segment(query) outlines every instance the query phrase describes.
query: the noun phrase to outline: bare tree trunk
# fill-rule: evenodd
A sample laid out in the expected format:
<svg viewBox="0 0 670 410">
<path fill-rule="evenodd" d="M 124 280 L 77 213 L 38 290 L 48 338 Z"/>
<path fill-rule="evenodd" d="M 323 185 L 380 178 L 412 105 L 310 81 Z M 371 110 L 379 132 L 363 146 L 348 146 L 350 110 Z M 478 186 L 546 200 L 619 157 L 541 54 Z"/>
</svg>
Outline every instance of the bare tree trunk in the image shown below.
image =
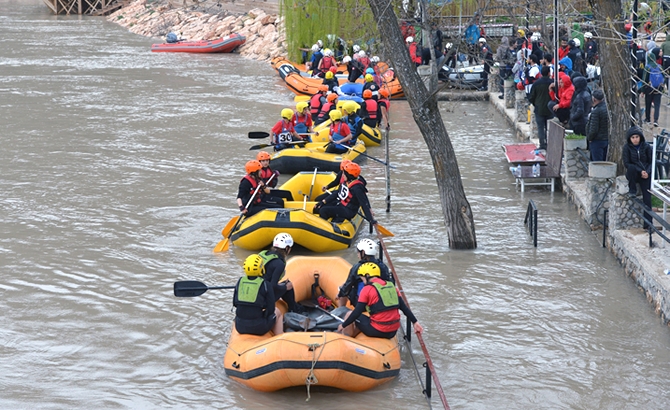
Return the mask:
<svg viewBox="0 0 670 410">
<path fill-rule="evenodd" d="M 632 69 L 630 51 L 626 44 L 624 27 L 621 21 L 623 12 L 620 1 L 606 0 L 589 0 L 594 12 L 594 21 L 606 23 L 598 25 L 599 49 L 600 61 L 607 63 L 601 65 L 603 89 L 608 106 L 611 122 L 608 152 L 608 160 L 617 163 L 617 174 L 620 175 L 624 173 L 622 158 L 622 152 L 626 139 L 626 133 L 632 123 L 631 108 L 631 81 Z"/>
<path fill-rule="evenodd" d="M 389 0 L 368 0 L 379 29 L 380 34 L 385 50 L 389 51 L 390 60 L 401 83 L 416 122 L 429 149 L 434 167 L 449 241 L 449 248 L 454 249 L 473 249 L 477 246 L 473 216 L 470 205 L 465 195 L 455 153 L 439 111 L 436 97 L 429 94 L 416 70 L 414 63 L 411 61 L 402 36 L 397 18 Z"/>
</svg>

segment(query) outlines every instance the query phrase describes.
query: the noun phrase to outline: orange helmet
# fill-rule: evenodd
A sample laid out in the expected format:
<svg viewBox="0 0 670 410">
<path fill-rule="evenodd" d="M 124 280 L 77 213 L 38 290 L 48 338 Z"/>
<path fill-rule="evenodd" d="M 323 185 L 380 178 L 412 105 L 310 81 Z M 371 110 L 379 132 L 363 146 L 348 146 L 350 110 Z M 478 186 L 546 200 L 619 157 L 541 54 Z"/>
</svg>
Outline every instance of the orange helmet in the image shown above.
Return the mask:
<svg viewBox="0 0 670 410">
<path fill-rule="evenodd" d="M 341 163 L 340 164 L 340 170 L 344 170 L 346 165 L 347 164 L 351 162 L 351 160 L 347 159 L 343 159 Z"/>
<path fill-rule="evenodd" d="M 338 97 L 338 95 L 334 93 L 332 93 L 327 96 L 327 100 L 328 102 L 332 102 L 336 100 Z"/>
<path fill-rule="evenodd" d="M 384 88 L 379 91 L 379 94 L 386 98 L 388 98 L 390 94 L 388 90 Z"/>
<path fill-rule="evenodd" d="M 327 92 L 329 88 L 328 87 L 327 85 L 323 84 L 322 84 L 318 86 L 318 90 L 321 92 Z"/>
<path fill-rule="evenodd" d="M 245 170 L 247 174 L 251 174 L 260 170 L 262 167 L 261 163 L 257 160 L 249 160 L 245 165 Z"/>
<path fill-rule="evenodd" d="M 271 159 L 271 155 L 267 152 L 263 151 L 260 151 L 257 155 L 256 161 L 270 160 Z"/>
<path fill-rule="evenodd" d="M 352 161 L 344 165 L 344 171 L 355 178 L 357 178 L 360 174 L 361 170 L 360 166 L 356 163 Z"/>
<path fill-rule="evenodd" d="M 363 98 L 366 99 L 372 98 L 372 91 L 368 89 L 364 91 L 363 92 Z"/>
</svg>

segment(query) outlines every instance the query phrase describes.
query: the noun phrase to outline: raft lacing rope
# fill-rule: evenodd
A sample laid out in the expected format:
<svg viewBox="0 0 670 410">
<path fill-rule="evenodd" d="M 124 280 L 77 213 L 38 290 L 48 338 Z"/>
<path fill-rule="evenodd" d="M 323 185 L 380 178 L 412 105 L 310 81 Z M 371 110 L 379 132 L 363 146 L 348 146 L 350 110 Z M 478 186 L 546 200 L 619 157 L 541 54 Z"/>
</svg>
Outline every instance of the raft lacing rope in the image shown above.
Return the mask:
<svg viewBox="0 0 670 410">
<path fill-rule="evenodd" d="M 311 397 L 310 392 L 310 388 L 312 384 L 318 384 L 318 380 L 314 373 L 314 369 L 317 362 L 321 355 L 325 349 L 326 340 L 328 332 L 324 331 L 324 343 L 322 344 L 316 343 L 312 344 L 308 344 L 308 346 L 313 353 L 312 364 L 311 366 L 305 382 L 306 383 L 307 395 L 306 401 L 309 401 Z M 321 347 L 319 354 L 316 357 L 316 349 Z"/>
</svg>

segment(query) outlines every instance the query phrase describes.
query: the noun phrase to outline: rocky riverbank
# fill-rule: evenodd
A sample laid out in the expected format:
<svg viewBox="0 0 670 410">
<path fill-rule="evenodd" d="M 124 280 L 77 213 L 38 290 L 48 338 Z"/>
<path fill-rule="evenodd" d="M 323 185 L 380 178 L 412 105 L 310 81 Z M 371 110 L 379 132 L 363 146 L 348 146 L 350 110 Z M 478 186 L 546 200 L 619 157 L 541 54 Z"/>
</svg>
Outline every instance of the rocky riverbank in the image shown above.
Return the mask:
<svg viewBox="0 0 670 410">
<path fill-rule="evenodd" d="M 173 32 L 188 40 L 209 40 L 225 36 L 231 33 L 237 33 L 246 36 L 246 43 L 238 48 L 238 52 L 245 57 L 263 61 L 268 61 L 277 56 L 286 56 L 286 42 L 281 18 L 276 14 L 269 14 L 261 8 L 254 8 L 245 13 L 226 8 L 226 3 L 214 2 L 200 2 L 187 4 L 163 0 L 151 2 L 144 0 L 134 0 L 107 17 L 109 21 L 118 24 L 139 35 L 161 38 L 161 43 L 169 32 Z"/>
</svg>

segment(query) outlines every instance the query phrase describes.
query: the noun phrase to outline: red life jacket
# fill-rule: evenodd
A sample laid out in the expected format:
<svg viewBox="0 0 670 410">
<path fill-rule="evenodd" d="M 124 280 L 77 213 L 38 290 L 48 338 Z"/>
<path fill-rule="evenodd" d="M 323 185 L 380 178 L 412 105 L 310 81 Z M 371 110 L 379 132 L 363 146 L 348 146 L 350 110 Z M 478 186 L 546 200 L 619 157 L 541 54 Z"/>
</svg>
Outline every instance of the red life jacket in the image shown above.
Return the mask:
<svg viewBox="0 0 670 410">
<path fill-rule="evenodd" d="M 255 191 L 258 186 L 258 181 L 254 178 L 248 174 L 244 176 L 242 180 L 246 179 L 248 181 L 251 183 L 252 187 L 250 191 L 250 195 L 253 195 Z M 261 196 L 257 194 L 252 203 L 256 204 L 261 202 Z"/>
<path fill-rule="evenodd" d="M 323 95 L 319 92 L 312 96 L 310 100 L 310 112 L 314 118 L 320 111 L 322 107 L 321 99 Z"/>
<path fill-rule="evenodd" d="M 369 99 L 364 100 L 363 104 L 364 104 L 366 112 L 367 112 L 367 118 L 373 119 L 377 119 L 377 110 L 378 106 L 377 102 L 373 99 L 369 98 Z"/>
<path fill-rule="evenodd" d="M 363 185 L 362 181 L 356 179 L 346 184 L 342 184 L 338 193 L 338 199 L 340 200 L 340 204 L 346 207 L 350 202 L 353 196 L 351 192 L 352 187 L 359 184 Z"/>
<path fill-rule="evenodd" d="M 319 119 L 328 118 L 329 112 L 333 109 L 334 109 L 335 104 L 331 102 L 327 102 L 322 106 L 318 116 Z"/>
<path fill-rule="evenodd" d="M 332 57 L 323 57 L 321 61 L 322 61 L 321 65 L 321 69 L 323 72 L 327 72 L 330 68 L 330 67 L 335 66 L 336 63 L 334 58 Z"/>
<path fill-rule="evenodd" d="M 358 61 L 362 64 L 364 68 L 363 71 L 365 72 L 368 67 L 369 67 L 371 62 L 369 58 L 367 56 L 365 57 L 360 57 Z"/>
<path fill-rule="evenodd" d="M 411 58 L 414 63 L 421 63 L 421 56 L 417 54 L 417 47 L 416 43 L 411 43 L 409 47 L 410 56 Z"/>
<path fill-rule="evenodd" d="M 266 168 L 261 168 L 260 173 L 260 177 L 263 182 L 267 184 L 268 179 L 275 173 L 268 167 Z M 276 179 L 275 179 L 271 182 L 276 182 Z"/>
</svg>

